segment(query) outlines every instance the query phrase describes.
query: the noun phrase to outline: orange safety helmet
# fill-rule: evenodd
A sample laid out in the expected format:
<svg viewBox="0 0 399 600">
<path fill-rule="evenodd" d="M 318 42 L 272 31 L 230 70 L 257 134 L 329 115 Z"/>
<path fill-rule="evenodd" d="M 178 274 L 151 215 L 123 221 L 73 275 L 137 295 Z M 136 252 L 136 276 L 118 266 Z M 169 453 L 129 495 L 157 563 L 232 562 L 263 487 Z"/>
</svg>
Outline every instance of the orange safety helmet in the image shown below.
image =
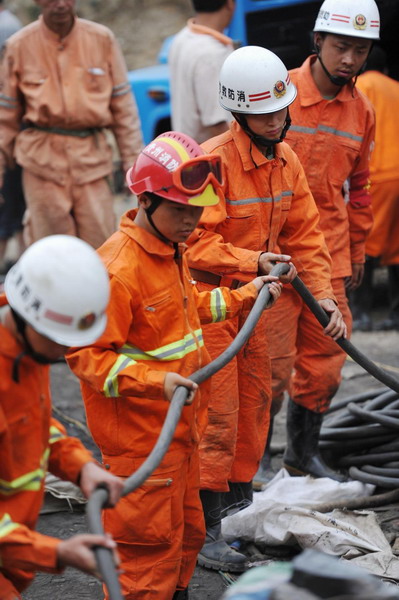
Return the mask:
<svg viewBox="0 0 399 600">
<path fill-rule="evenodd" d="M 126 178 L 128 187 L 134 194 L 139 195 L 148 192 L 177 203 L 202 207 L 216 205 L 222 196 L 222 189 L 224 185 L 224 173 L 223 164 L 219 155 L 213 154 L 206 154 L 200 146 L 189 136 L 175 131 L 171 131 L 162 134 L 157 137 L 142 150 L 134 165 L 127 171 Z"/>
</svg>

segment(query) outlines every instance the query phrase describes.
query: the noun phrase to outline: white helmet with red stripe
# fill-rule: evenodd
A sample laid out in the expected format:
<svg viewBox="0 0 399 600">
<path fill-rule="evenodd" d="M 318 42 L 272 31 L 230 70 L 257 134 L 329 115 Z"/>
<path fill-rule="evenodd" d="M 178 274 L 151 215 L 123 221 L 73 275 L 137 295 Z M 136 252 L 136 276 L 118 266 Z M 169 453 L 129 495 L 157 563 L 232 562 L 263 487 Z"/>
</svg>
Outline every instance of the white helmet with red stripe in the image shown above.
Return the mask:
<svg viewBox="0 0 399 600">
<path fill-rule="evenodd" d="M 57 343 L 66 346 L 81 346 L 93 343 L 104 331 L 107 320 L 105 312 L 109 299 L 109 279 L 106 269 L 96 251 L 84 241 L 76 237 L 64 235 L 53 235 L 41 239 L 30 246 L 7 274 L 4 285 L 6 296 L 9 304 L 24 321 L 30 325 L 39 333 Z"/>
<path fill-rule="evenodd" d="M 363 38 L 377 41 L 380 37 L 380 19 L 378 7 L 374 0 L 325 0 L 322 5 L 315 23 L 314 32 L 324 32 L 338 35 L 342 35 Z"/>
<path fill-rule="evenodd" d="M 284 64 L 279 57 L 269 50 L 256 46 L 246 46 L 236 50 L 229 55 L 222 66 L 219 81 L 219 100 L 222 107 L 233 113 L 252 114 L 263 114 L 275 112 L 287 107 L 293 102 L 297 95 L 297 91 Z"/>
</svg>

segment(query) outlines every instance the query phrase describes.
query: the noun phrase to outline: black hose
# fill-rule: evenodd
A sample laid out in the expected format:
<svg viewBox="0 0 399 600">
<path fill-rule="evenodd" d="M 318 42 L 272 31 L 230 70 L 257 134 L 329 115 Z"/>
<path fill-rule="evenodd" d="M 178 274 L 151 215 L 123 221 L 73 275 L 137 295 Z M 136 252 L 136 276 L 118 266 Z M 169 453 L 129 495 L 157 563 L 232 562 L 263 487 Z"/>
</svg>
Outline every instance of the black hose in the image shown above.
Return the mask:
<svg viewBox="0 0 399 600">
<path fill-rule="evenodd" d="M 386 427 L 394 429 L 399 431 L 399 419 L 388 416 L 376 411 L 371 411 L 360 407 L 353 403 L 349 403 L 347 409 L 353 414 L 354 414 L 360 418 L 360 420 L 373 423 L 378 423 Z"/>
<path fill-rule="evenodd" d="M 364 465 L 361 470 L 364 472 L 376 475 L 383 475 L 388 477 L 392 477 L 399 478 L 399 470 L 396 468 L 390 468 L 385 466 L 381 467 L 372 465 Z"/>
<path fill-rule="evenodd" d="M 386 488 L 395 489 L 399 487 L 399 477 L 388 477 L 379 475 L 375 475 L 368 473 L 366 473 L 354 466 L 349 468 L 349 475 L 354 479 L 367 483 Z"/>
<path fill-rule="evenodd" d="M 399 452 L 386 452 L 388 453 L 368 454 L 361 455 L 342 457 L 339 461 L 339 465 L 344 467 L 357 466 L 361 466 L 367 464 L 373 463 L 375 465 L 383 465 L 390 461 L 399 461 Z"/>
<path fill-rule="evenodd" d="M 367 437 L 382 433 L 387 433 L 388 435 L 391 431 L 387 428 L 383 428 L 377 424 L 372 424 L 368 425 L 361 425 L 356 427 L 340 428 L 334 428 L 328 429 L 326 428 L 320 432 L 320 440 L 336 440 L 360 438 L 367 438 Z"/>
<path fill-rule="evenodd" d="M 349 402 L 360 402 L 375 398 L 377 396 L 382 395 L 380 394 L 386 390 L 383 389 L 373 389 L 375 390 L 370 390 L 366 392 L 361 392 L 348 397 L 342 400 L 335 402 L 328 409 L 324 415 L 328 415 L 341 409 L 346 407 Z"/>
<path fill-rule="evenodd" d="M 399 380 L 386 371 L 382 369 L 370 360 L 346 339 L 342 337 L 335 341 L 346 353 L 376 379 L 386 385 L 393 390 L 399 393 Z M 308 289 L 297 276 L 292 282 L 292 286 L 297 291 L 323 327 L 327 326 L 329 322 L 329 318 L 327 314 L 312 295 Z"/>
</svg>

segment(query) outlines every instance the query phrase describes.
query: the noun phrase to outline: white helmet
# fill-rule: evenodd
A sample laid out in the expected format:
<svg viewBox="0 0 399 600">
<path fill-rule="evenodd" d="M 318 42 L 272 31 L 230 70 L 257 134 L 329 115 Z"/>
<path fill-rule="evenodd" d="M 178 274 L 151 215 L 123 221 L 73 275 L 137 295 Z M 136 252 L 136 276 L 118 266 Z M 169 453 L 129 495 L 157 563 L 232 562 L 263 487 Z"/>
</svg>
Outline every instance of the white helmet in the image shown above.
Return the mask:
<svg viewBox="0 0 399 600">
<path fill-rule="evenodd" d="M 315 23 L 314 32 L 324 32 L 334 34 L 363 38 L 373 40 L 378 40 L 380 32 L 380 19 L 378 7 L 374 0 L 325 0 L 322 5 Z"/>
<path fill-rule="evenodd" d="M 104 331 L 107 319 L 105 313 L 109 299 L 109 280 L 107 272 L 100 258 L 94 249 L 81 239 L 66 235 L 53 235 L 41 239 L 30 246 L 7 274 L 4 285 L 6 296 L 11 307 L 38 332 L 56 343 L 67 346 L 83 346 L 94 342 Z"/>
<path fill-rule="evenodd" d="M 272 52 L 262 47 L 254 46 L 246 46 L 233 51 L 227 58 L 221 68 L 219 86 L 219 100 L 222 107 L 231 112 L 249 114 L 263 114 L 275 112 L 287 107 L 293 102 L 297 95 L 297 91 L 283 62 Z"/>
</svg>

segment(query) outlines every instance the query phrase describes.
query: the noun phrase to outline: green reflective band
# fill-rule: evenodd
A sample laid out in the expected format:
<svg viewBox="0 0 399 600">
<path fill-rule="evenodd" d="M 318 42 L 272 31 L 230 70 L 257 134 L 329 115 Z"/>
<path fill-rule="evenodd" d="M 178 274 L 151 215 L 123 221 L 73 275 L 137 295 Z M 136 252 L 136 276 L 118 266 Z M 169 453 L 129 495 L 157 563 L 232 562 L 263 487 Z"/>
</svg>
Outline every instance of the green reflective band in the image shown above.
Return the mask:
<svg viewBox="0 0 399 600">
<path fill-rule="evenodd" d="M 223 294 L 220 288 L 216 288 L 211 292 L 210 305 L 212 317 L 212 322 L 218 322 L 226 320 L 226 305 Z"/>
<path fill-rule="evenodd" d="M 118 381 L 117 377 L 120 372 L 130 365 L 136 364 L 136 362 L 130 358 L 122 354 L 116 361 L 110 371 L 104 383 L 103 392 L 106 397 L 119 397 L 118 385 Z"/>
<path fill-rule="evenodd" d="M 20 526 L 18 523 L 14 523 L 11 519 L 10 515 L 6 513 L 1 519 L 0 522 L 0 538 L 7 536 L 10 532 L 14 530 Z"/>
<path fill-rule="evenodd" d="M 194 333 L 189 333 L 182 339 L 152 350 L 143 351 L 136 347 L 128 345 L 127 344 L 117 351 L 136 360 L 161 360 L 168 361 L 182 358 L 198 348 L 204 345 L 202 329 L 198 329 Z"/>
<path fill-rule="evenodd" d="M 50 452 L 49 447 L 45 451 L 41 460 L 41 464 L 39 468 L 31 472 L 21 476 L 11 481 L 8 481 L 0 479 L 0 494 L 7 495 L 11 495 L 23 491 L 39 491 L 47 470 L 48 459 Z"/>
<path fill-rule="evenodd" d="M 50 429 L 49 443 L 52 444 L 60 440 L 61 439 L 67 437 L 55 426 L 51 426 Z"/>
</svg>

